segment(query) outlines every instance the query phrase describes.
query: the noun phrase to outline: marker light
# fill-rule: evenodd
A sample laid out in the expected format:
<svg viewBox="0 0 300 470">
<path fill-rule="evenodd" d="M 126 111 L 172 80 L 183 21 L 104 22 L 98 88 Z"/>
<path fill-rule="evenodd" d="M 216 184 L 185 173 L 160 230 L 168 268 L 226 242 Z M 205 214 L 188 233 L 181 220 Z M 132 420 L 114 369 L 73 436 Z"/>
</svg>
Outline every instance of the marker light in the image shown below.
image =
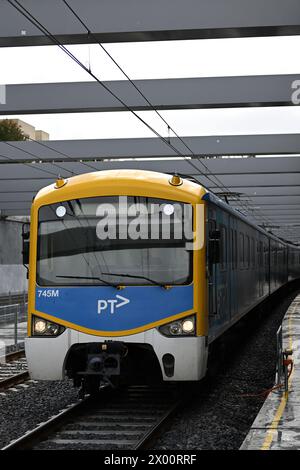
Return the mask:
<svg viewBox="0 0 300 470">
<path fill-rule="evenodd" d="M 57 336 L 61 334 L 66 329 L 63 326 L 47 320 L 34 316 L 33 315 L 32 334 L 34 336 Z"/>
<path fill-rule="evenodd" d="M 162 334 L 169 337 L 180 336 L 194 336 L 195 334 L 195 316 L 190 316 L 190 317 L 171 322 L 161 326 L 158 329 Z"/>
<path fill-rule="evenodd" d="M 66 208 L 63 206 L 58 206 L 56 209 L 56 213 L 57 217 L 60 217 L 61 218 L 65 216 L 66 212 Z"/>
<path fill-rule="evenodd" d="M 166 204 L 163 206 L 163 210 L 164 214 L 169 216 L 173 214 L 174 212 L 174 206 L 171 204 Z"/>
</svg>

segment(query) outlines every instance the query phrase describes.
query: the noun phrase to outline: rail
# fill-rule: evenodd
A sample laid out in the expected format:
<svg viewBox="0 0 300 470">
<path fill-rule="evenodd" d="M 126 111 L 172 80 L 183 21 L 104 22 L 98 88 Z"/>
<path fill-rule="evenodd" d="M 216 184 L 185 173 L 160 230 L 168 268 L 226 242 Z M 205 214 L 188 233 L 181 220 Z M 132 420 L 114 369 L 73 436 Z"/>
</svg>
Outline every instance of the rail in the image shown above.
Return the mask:
<svg viewBox="0 0 300 470">
<path fill-rule="evenodd" d="M 85 449 L 122 449 L 133 450 L 146 448 L 149 444 L 161 431 L 174 412 L 182 402 L 182 397 L 174 387 L 162 387 L 132 386 L 125 390 L 115 391 L 103 390 L 101 400 L 89 397 L 69 406 L 58 414 L 29 432 L 7 445 L 1 450 L 46 449 L 64 449 L 68 450 Z"/>
</svg>

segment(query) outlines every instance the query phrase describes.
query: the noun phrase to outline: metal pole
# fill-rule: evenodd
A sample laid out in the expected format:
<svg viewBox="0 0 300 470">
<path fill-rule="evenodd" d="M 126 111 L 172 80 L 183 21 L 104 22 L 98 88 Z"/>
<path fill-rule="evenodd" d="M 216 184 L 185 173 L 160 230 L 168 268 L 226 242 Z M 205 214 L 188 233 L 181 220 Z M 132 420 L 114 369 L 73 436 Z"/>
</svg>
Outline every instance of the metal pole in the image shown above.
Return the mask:
<svg viewBox="0 0 300 470">
<path fill-rule="evenodd" d="M 277 338 L 277 365 L 276 370 L 277 374 L 277 385 L 281 384 L 283 376 L 283 356 L 282 337 L 282 326 L 280 326 L 276 334 Z"/>
<path fill-rule="evenodd" d="M 26 309 L 26 292 L 24 289 L 23 296 L 23 315 L 25 319 Z"/>
<path fill-rule="evenodd" d="M 17 347 L 18 343 L 18 308 L 17 306 L 15 313 L 14 331 L 14 337 L 15 347 Z"/>
</svg>

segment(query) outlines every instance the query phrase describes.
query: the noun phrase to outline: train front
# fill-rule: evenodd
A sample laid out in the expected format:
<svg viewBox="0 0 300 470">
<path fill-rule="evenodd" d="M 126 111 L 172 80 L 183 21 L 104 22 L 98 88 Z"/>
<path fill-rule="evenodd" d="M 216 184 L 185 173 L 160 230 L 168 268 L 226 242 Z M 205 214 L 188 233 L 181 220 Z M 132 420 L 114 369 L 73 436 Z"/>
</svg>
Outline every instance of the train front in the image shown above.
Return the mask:
<svg viewBox="0 0 300 470">
<path fill-rule="evenodd" d="M 75 385 L 90 391 L 97 389 L 101 383 L 117 384 L 121 382 L 188 381 L 198 380 L 205 375 L 207 350 L 206 337 L 206 296 L 204 230 L 204 205 L 200 202 L 204 189 L 189 181 L 163 174 L 131 170 L 98 172 L 74 177 L 68 181 L 62 180 L 40 191 L 34 201 L 31 214 L 29 286 L 28 337 L 26 341 L 26 352 L 31 378 L 45 380 L 60 380 L 66 375 L 74 380 Z"/>
</svg>

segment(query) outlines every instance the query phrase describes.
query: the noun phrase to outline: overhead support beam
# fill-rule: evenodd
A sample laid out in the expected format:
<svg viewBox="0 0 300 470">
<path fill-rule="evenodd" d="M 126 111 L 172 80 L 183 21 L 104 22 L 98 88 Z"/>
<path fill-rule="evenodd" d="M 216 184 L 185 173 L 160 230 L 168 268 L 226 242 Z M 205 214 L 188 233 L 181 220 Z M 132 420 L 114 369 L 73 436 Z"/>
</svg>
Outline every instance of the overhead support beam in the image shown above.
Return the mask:
<svg viewBox="0 0 300 470">
<path fill-rule="evenodd" d="M 165 142 L 158 138 L 129 138 L 127 139 L 100 139 L 78 140 L 62 140 L 42 142 L 25 141 L 8 143 L 0 142 L 0 162 L 7 162 L 9 158 L 16 161 L 29 160 L 66 160 L 91 159 L 142 158 L 171 158 L 178 157 L 177 153 Z M 270 134 L 266 135 L 240 135 L 181 137 L 190 148 L 196 156 L 211 157 L 229 155 L 267 155 L 300 154 L 300 134 Z M 170 139 L 170 143 L 184 156 L 193 156 L 180 140 L 174 137 Z"/>
<path fill-rule="evenodd" d="M 291 99 L 293 91 L 292 83 L 300 78 L 300 75 L 283 75 L 216 77 L 173 79 L 139 80 L 133 82 L 157 110 L 241 107 L 268 106 L 286 106 L 293 105 Z M 71 82 L 67 83 L 54 83 L 10 85 L 6 85 L 6 104 L 0 104 L 0 115 L 61 113 L 72 112 L 86 112 L 127 111 L 124 107 L 108 92 L 96 82 Z M 124 100 L 128 106 L 135 110 L 152 110 L 148 102 L 141 96 L 130 82 L 124 80 L 103 82 L 111 91 Z"/>
<path fill-rule="evenodd" d="M 53 165 L 48 159 L 46 163 L 26 163 L 26 165 L 6 161 L 0 163 L 0 198 L 12 193 L 18 195 L 22 201 L 23 192 L 36 191 L 42 187 L 52 183 L 55 176 L 58 172 L 66 176 L 93 171 L 100 171 L 114 169 L 140 169 L 168 173 L 176 171 L 184 175 L 190 175 L 198 179 L 207 186 L 217 183 L 214 178 L 208 179 L 205 173 L 210 172 L 215 176 L 225 185 L 230 187 L 235 193 L 258 194 L 263 194 L 267 192 L 273 194 L 289 191 L 289 194 L 300 193 L 298 189 L 300 165 L 300 157 L 287 157 L 247 158 L 212 158 L 203 160 L 208 170 L 195 159 L 192 167 L 189 160 L 167 159 L 161 160 L 157 159 L 151 160 L 118 160 L 91 162 L 87 165 L 78 161 L 73 162 L 66 158 L 64 162 L 55 161 Z"/>
<path fill-rule="evenodd" d="M 95 0 L 68 0 L 71 6 L 96 36 L 97 40 L 103 42 L 117 42 L 214 38 L 221 38 L 251 36 L 267 36 L 300 34 L 300 5 L 298 0 L 250 0 L 184 0 L 154 0 L 150 2 L 146 0 L 113 0 L 102 2 Z M 66 7 L 61 0 L 42 1 L 38 0 L 23 0 L 22 4 L 53 34 L 62 42 L 66 44 L 73 44 L 94 42 L 94 38 L 89 35 L 84 27 Z M 26 46 L 51 44 L 51 40 L 42 35 L 40 31 L 26 19 L 7 2 L 1 2 L 0 9 L 0 46 Z"/>
<path fill-rule="evenodd" d="M 299 219 L 300 214 L 298 210 L 300 194 L 298 178 L 300 167 L 300 157 L 287 157 L 271 158 L 213 158 L 204 160 L 207 170 L 201 166 L 200 161 L 194 160 L 194 166 L 190 167 L 189 160 L 167 159 L 142 160 L 118 160 L 91 162 L 92 168 L 80 162 L 60 161 L 44 163 L 38 162 L 24 165 L 20 163 L 0 163 L 0 209 L 13 211 L 21 208 L 28 214 L 31 201 L 36 191 L 43 187 L 53 183 L 58 172 L 67 178 L 75 174 L 100 170 L 129 168 L 136 169 L 144 169 L 169 173 L 176 171 L 185 175 L 192 173 L 194 177 L 206 187 L 213 187 L 217 193 L 225 191 L 229 193 L 228 198 L 231 205 L 242 209 L 246 203 L 250 216 L 260 212 L 264 216 L 275 218 L 277 223 L 279 218 L 293 221 Z M 218 176 L 220 187 L 216 187 L 217 181 L 214 176 Z M 35 143 L 36 147 L 41 147 Z"/>
<path fill-rule="evenodd" d="M 294 156 L 255 158 L 211 158 L 202 160 L 207 168 L 203 167 L 197 159 L 193 159 L 193 166 L 189 165 L 190 160 L 169 158 L 161 159 L 132 160 L 117 159 L 98 161 L 90 161 L 88 166 L 78 158 L 71 162 L 65 155 L 64 161 L 45 159 L 45 163 L 41 163 L 39 159 L 35 159 L 35 163 L 0 162 L 0 209 L 3 214 L 29 214 L 32 199 L 40 188 L 54 183 L 58 173 L 66 177 L 93 171 L 113 169 L 141 169 L 171 173 L 176 171 L 186 176 L 190 174 L 206 187 L 211 188 L 220 195 L 226 194 L 231 207 L 237 208 L 247 215 L 253 221 L 281 227 L 278 233 L 290 239 L 300 240 L 300 236 L 295 231 L 294 227 L 288 228 L 291 224 L 300 224 L 300 189 L 299 185 L 300 157 Z M 38 143 L 32 142 L 35 146 L 36 152 L 45 148 Z M 17 153 L 20 152 L 15 148 L 2 143 L 3 145 Z M 27 158 L 32 158 L 29 153 Z"/>
</svg>

